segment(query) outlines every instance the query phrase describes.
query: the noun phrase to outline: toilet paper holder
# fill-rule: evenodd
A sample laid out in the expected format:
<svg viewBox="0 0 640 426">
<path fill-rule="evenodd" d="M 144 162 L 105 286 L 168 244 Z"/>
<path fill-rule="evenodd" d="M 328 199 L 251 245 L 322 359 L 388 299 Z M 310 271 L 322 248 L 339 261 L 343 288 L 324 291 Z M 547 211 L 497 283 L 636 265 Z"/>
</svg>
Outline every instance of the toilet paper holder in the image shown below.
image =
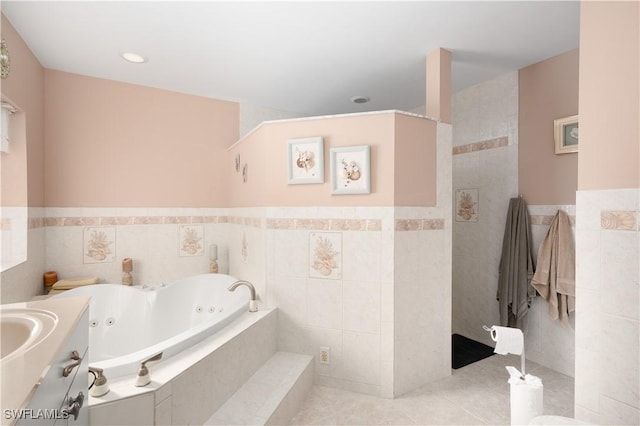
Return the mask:
<svg viewBox="0 0 640 426">
<path fill-rule="evenodd" d="M 520 355 L 521 359 L 521 380 L 525 380 L 525 374 L 526 376 L 525 367 L 525 356 L 524 343 L 522 346 L 522 351 Z M 493 329 L 485 325 L 483 325 L 483 329 L 493 335 Z"/>
</svg>

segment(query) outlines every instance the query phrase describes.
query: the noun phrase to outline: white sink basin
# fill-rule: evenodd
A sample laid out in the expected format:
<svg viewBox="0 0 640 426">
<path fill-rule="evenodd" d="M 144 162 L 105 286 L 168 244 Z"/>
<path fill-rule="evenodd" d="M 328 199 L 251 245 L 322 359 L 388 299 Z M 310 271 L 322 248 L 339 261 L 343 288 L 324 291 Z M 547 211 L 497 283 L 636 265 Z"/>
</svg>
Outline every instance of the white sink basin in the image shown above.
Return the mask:
<svg viewBox="0 0 640 426">
<path fill-rule="evenodd" d="M 47 337 L 54 329 L 58 321 L 58 316 L 49 311 L 39 309 L 21 308 L 0 309 L 0 360 L 5 361 L 15 357 L 24 353 L 35 346 Z"/>
</svg>

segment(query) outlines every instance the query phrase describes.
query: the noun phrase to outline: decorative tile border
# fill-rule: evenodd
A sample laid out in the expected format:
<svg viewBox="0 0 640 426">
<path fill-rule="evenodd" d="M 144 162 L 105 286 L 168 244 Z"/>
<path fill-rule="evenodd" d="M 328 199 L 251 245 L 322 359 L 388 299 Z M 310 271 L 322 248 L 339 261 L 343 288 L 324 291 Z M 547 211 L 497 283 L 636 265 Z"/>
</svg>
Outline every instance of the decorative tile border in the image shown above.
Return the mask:
<svg viewBox="0 0 640 426">
<path fill-rule="evenodd" d="M 551 222 L 555 215 L 530 215 L 530 221 L 532 226 L 550 226 Z M 570 221 L 571 227 L 575 227 L 575 215 L 569 215 L 569 219 Z"/>
<path fill-rule="evenodd" d="M 508 137 L 506 136 L 473 143 L 459 146 L 452 147 L 452 154 L 455 155 L 473 152 L 478 151 L 503 147 L 508 145 Z"/>
<path fill-rule="evenodd" d="M 41 228 L 45 227 L 45 218 L 39 217 L 35 218 L 29 218 L 28 221 L 28 229 L 34 229 Z"/>
<path fill-rule="evenodd" d="M 88 226 L 110 226 L 143 225 L 177 224 L 181 225 L 194 224 L 227 223 L 258 228 L 299 230 L 304 229 L 308 230 L 359 231 L 381 231 L 381 219 L 327 219 L 319 218 L 315 219 L 301 218 L 268 218 L 229 216 L 105 216 L 103 217 L 54 217 L 29 219 L 30 228 L 43 227 Z"/>
<path fill-rule="evenodd" d="M 443 230 L 445 223 L 445 219 L 396 219 L 395 222 L 395 231 L 418 231 L 439 230 Z"/>
<path fill-rule="evenodd" d="M 266 218 L 266 229 L 292 230 L 341 231 L 381 231 L 381 219 L 322 219 Z"/>
<path fill-rule="evenodd" d="M 135 225 L 158 224 L 165 224 L 228 223 L 228 216 L 106 216 L 104 217 L 53 217 L 29 219 L 30 229 L 33 220 L 34 228 L 44 226 L 50 227 L 57 226 L 92 226 Z"/>
<path fill-rule="evenodd" d="M 263 222 L 262 218 L 250 217 L 245 217 L 227 216 L 227 223 L 253 227 L 259 228 L 263 228 Z"/>
<path fill-rule="evenodd" d="M 636 211 L 601 211 L 601 229 L 614 230 L 621 230 L 638 231 L 638 217 L 640 212 Z"/>
</svg>

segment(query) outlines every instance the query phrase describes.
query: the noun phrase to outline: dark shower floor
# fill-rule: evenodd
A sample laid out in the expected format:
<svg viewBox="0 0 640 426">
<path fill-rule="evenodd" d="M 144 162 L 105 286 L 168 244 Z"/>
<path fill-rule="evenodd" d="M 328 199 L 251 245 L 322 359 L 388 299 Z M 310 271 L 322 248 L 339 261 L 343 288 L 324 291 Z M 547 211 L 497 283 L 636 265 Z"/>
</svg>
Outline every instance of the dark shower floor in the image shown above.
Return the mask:
<svg viewBox="0 0 640 426">
<path fill-rule="evenodd" d="M 458 334 L 452 334 L 452 368 L 457 369 L 488 357 L 494 355 L 494 348 L 491 347 Z"/>
</svg>

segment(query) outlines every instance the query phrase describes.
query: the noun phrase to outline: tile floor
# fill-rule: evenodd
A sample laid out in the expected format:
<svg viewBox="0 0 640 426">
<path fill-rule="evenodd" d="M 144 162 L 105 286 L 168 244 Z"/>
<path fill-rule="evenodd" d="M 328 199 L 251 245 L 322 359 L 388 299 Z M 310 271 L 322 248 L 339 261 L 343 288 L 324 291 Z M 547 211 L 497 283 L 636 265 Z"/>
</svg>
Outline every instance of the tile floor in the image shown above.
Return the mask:
<svg viewBox="0 0 640 426">
<path fill-rule="evenodd" d="M 343 390 L 319 386 L 313 387 L 302 408 L 292 420 L 291 425 L 478 425 L 482 424 L 501 425 L 510 425 L 510 417 L 508 373 L 504 367 L 509 364 L 520 368 L 520 358 L 512 355 L 506 356 L 496 355 L 457 370 L 453 370 L 451 376 L 425 386 L 417 390 L 392 400 L 359 394 Z M 574 393 L 574 379 L 532 362 L 526 362 L 527 372 L 541 378 L 544 386 L 544 414 L 573 417 Z"/>
</svg>

